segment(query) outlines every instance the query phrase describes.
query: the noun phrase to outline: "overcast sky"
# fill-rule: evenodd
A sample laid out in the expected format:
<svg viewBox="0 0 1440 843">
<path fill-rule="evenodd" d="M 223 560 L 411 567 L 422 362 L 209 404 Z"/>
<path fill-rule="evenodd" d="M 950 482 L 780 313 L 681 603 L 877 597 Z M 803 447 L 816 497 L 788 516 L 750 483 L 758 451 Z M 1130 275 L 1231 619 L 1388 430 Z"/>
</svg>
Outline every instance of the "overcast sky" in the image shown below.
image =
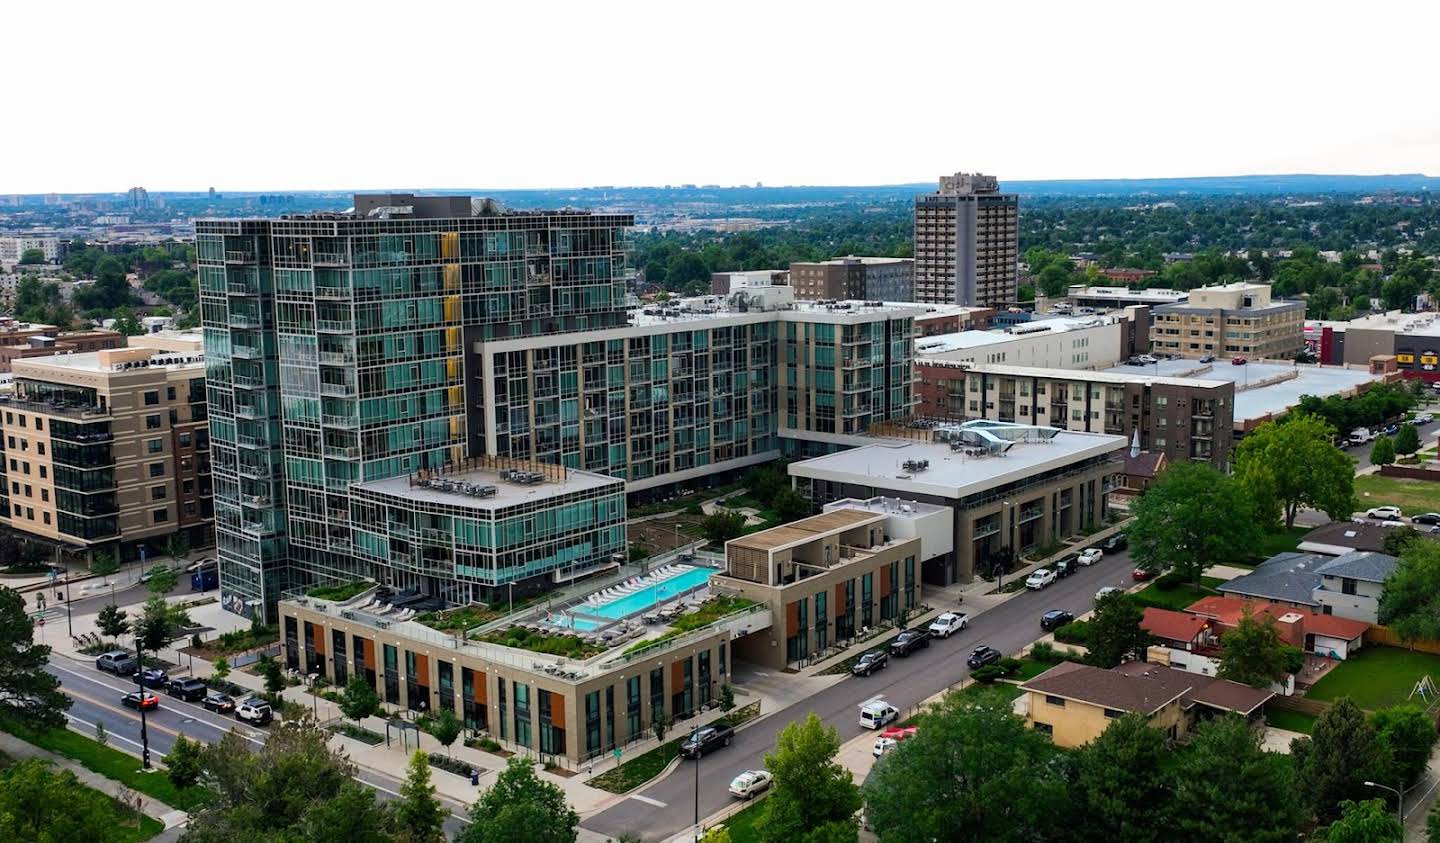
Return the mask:
<svg viewBox="0 0 1440 843">
<path fill-rule="evenodd" d="M 366 188 L 551 187 L 682 183 L 875 184 L 930 181 L 943 172 L 977 170 L 1012 179 L 1151 177 L 1311 172 L 1440 174 L 1440 109 L 1433 90 L 1440 2 L 1213 2 L 876 1 L 584 2 L 269 2 L 99 3 L 17 0 L 6 11 L 7 119 L 0 136 L 0 193 L 119 191 L 138 184 L 153 190 L 288 190 Z"/>
</svg>

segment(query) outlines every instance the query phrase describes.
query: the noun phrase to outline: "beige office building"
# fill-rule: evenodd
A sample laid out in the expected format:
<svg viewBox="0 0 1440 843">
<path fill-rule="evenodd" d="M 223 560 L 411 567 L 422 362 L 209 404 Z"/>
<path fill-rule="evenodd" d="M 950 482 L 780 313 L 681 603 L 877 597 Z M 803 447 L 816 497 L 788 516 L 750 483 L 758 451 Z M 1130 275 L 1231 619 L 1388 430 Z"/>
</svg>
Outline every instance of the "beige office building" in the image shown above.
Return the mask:
<svg viewBox="0 0 1440 843">
<path fill-rule="evenodd" d="M 1257 360 L 1289 360 L 1305 348 L 1304 327 L 1305 305 L 1302 301 L 1273 301 L 1270 285 L 1239 282 L 1190 290 L 1188 302 L 1160 306 L 1152 309 L 1151 344 L 1154 351 L 1193 359 L 1211 355 L 1218 357 L 1241 357 Z"/>
<path fill-rule="evenodd" d="M 137 558 L 142 545 L 156 555 L 170 536 L 181 532 L 193 547 L 212 544 L 212 500 L 204 360 L 200 335 L 163 333 L 131 338 L 129 347 L 14 360 L 14 390 L 0 399 L 0 520 L 18 531 L 90 559 L 102 549 L 121 559 Z"/>
<path fill-rule="evenodd" d="M 999 193 L 998 181 L 993 176 L 961 173 L 942 177 L 936 192 L 915 197 L 915 298 L 917 302 L 992 307 L 1016 302 L 1018 267 L 1018 200 L 1015 194 Z"/>
</svg>

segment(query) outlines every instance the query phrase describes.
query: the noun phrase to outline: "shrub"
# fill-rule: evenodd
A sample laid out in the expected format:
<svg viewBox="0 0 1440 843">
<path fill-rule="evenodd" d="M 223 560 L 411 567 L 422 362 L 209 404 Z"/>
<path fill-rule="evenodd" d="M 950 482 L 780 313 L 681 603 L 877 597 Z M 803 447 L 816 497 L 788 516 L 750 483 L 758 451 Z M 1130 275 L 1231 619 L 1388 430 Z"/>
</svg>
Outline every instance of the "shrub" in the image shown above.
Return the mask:
<svg viewBox="0 0 1440 843">
<path fill-rule="evenodd" d="M 488 737 L 478 737 L 465 740 L 464 745 L 470 748 L 478 749 L 494 753 L 502 752 L 502 747 L 498 742 Z"/>
<path fill-rule="evenodd" d="M 471 775 L 472 769 L 470 765 L 460 760 L 436 753 L 429 753 L 427 757 L 430 765 L 454 774 L 467 777 Z"/>
<path fill-rule="evenodd" d="M 992 683 L 1006 675 L 1004 669 L 998 664 L 993 664 L 984 666 L 973 671 L 971 675 L 974 680 L 985 683 Z"/>
<path fill-rule="evenodd" d="M 1056 629 L 1054 636 L 1056 640 L 1064 643 L 1084 645 L 1088 642 L 1089 621 L 1076 621 Z"/>
<path fill-rule="evenodd" d="M 1046 663 L 1058 663 L 1065 660 L 1065 656 L 1058 651 L 1050 642 L 1039 642 L 1032 646 L 1029 656 L 1033 660 Z"/>
<path fill-rule="evenodd" d="M 1169 572 L 1157 578 L 1154 583 L 1156 589 L 1160 591 L 1171 591 L 1186 584 L 1187 580 L 1185 576 L 1178 572 Z"/>
<path fill-rule="evenodd" d="M 1000 660 L 996 665 L 1003 671 L 1003 675 L 1007 677 L 1021 670 L 1022 664 L 1020 660 L 1012 657 L 1007 657 Z"/>
<path fill-rule="evenodd" d="M 704 514 L 701 505 L 697 502 L 692 502 L 683 509 L 685 514 L 695 516 L 700 516 Z"/>
</svg>

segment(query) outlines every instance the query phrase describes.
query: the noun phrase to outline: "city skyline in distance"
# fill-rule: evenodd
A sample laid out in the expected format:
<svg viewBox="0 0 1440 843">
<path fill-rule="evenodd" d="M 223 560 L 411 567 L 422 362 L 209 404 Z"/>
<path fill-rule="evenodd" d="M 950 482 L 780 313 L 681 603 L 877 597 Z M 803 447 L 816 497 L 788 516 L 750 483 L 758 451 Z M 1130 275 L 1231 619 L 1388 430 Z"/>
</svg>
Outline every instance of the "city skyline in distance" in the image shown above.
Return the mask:
<svg viewBox="0 0 1440 843">
<path fill-rule="evenodd" d="M 1423 35 L 1440 21 L 1440 10 L 1383 6 L 1366 10 L 1367 29 L 1385 35 L 1385 64 L 1336 60 L 1359 49 L 1349 8 L 1336 2 L 1291 9 L 1229 3 L 1208 4 L 1203 15 L 1139 4 L 940 9 L 902 3 L 883 18 L 858 3 L 796 10 L 741 2 L 718 14 L 649 3 L 606 8 L 562 4 L 542 18 L 521 9 L 417 8 L 409 15 L 336 14 L 336 6 L 287 8 L 284 27 L 267 15 L 235 16 L 178 4 L 156 4 L 142 20 L 115 8 L 88 8 L 84 27 L 67 27 L 63 62 L 51 38 L 20 39 L 14 58 L 55 101 L 84 109 L 84 126 L 11 132 L 3 193 L 100 192 L 141 184 L 154 191 L 338 190 L 340 185 L 395 185 L 417 190 L 476 184 L 499 190 L 594 185 L 722 184 L 853 185 L 921 184 L 958 169 L 997 174 L 1003 180 L 1173 178 L 1231 173 L 1440 173 L 1440 116 L 1417 106 L 1407 79 L 1425 79 Z M 52 33 L 67 22 L 48 7 L 17 8 L 17 32 Z M 152 48 L 115 52 L 115 39 Z"/>
</svg>

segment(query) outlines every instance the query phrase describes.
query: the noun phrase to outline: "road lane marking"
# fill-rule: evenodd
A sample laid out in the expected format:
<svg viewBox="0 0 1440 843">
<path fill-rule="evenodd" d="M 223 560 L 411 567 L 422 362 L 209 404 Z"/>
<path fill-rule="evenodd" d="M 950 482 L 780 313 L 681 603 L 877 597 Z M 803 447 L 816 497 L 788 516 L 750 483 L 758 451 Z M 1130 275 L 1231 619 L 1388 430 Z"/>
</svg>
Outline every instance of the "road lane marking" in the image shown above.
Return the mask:
<svg viewBox="0 0 1440 843">
<path fill-rule="evenodd" d="M 628 798 L 659 808 L 667 808 L 669 804 L 664 802 L 638 794 L 631 794 Z"/>
<path fill-rule="evenodd" d="M 65 692 L 70 696 L 83 700 L 110 712 L 120 714 L 132 722 L 139 722 L 139 713 L 135 710 L 105 702 L 92 696 L 76 692 L 72 689 Z M 147 728 L 154 729 L 178 737 L 184 734 L 157 721 L 153 714 L 146 719 Z M 232 730 L 206 720 L 200 720 L 200 722 L 222 733 Z M 263 741 L 258 740 L 237 729 L 235 729 L 244 739 L 259 746 L 263 746 Z M 173 713 L 179 713 L 172 709 L 164 709 Z M 192 734 L 184 736 L 188 738 L 193 738 Z"/>
</svg>

